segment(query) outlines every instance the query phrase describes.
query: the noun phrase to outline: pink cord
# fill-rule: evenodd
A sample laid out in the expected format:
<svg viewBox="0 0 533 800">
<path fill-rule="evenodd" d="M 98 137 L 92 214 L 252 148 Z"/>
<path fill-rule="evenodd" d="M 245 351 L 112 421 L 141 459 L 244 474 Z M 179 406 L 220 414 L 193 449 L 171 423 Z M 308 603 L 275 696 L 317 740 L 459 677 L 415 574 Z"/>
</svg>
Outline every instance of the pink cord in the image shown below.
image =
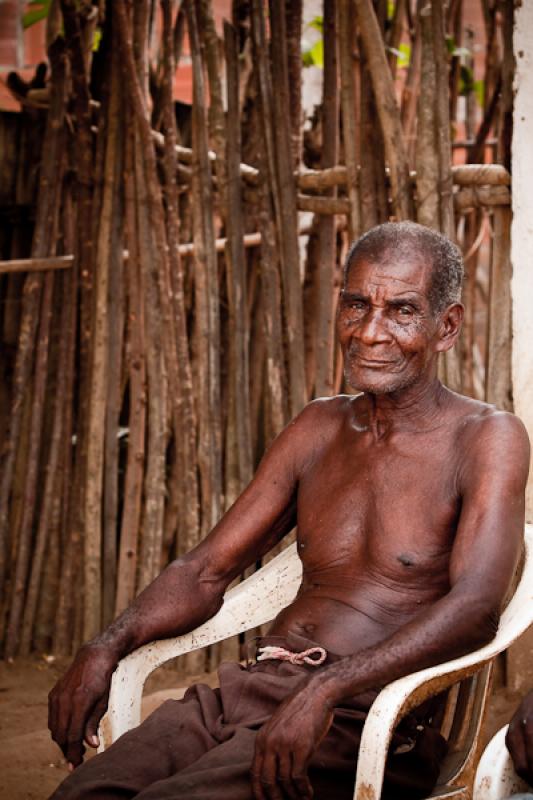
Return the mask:
<svg viewBox="0 0 533 800">
<path fill-rule="evenodd" d="M 270 659 L 290 662 L 291 664 L 298 665 L 307 664 L 313 666 L 319 666 L 327 659 L 327 653 L 325 649 L 318 646 L 310 648 L 301 652 L 293 652 L 278 646 L 265 646 L 258 649 L 258 654 L 256 660 L 259 661 Z M 312 658 L 314 654 L 318 655 L 318 658 Z"/>
</svg>

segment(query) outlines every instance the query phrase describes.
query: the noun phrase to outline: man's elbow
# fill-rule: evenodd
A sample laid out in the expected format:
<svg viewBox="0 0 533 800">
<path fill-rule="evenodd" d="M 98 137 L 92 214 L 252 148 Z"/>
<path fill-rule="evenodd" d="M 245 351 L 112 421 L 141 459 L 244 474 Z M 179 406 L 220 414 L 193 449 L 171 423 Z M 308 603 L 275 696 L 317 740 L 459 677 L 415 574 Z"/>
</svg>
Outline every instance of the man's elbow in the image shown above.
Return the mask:
<svg viewBox="0 0 533 800">
<path fill-rule="evenodd" d="M 496 635 L 498 630 L 501 612 L 499 605 L 495 606 L 493 602 L 489 603 L 482 603 L 476 604 L 477 608 L 471 608 L 473 641 L 474 649 L 478 649 L 492 641 Z"/>
</svg>

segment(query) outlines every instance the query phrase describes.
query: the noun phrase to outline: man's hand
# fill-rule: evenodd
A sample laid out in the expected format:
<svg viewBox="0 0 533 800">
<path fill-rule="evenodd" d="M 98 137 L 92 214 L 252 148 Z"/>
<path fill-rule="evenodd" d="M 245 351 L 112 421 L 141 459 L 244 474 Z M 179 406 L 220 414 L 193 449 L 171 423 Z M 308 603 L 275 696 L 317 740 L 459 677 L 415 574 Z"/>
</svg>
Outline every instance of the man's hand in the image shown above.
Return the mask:
<svg viewBox="0 0 533 800">
<path fill-rule="evenodd" d="M 307 773 L 308 764 L 314 752 L 330 728 L 333 718 L 333 711 L 320 691 L 310 684 L 284 701 L 257 735 L 254 760 L 252 766 L 252 787 L 255 800 L 282 800 L 286 797 L 296 800 L 307 800 L 314 795 Z"/>
<path fill-rule="evenodd" d="M 506 744 L 512 758 L 516 772 L 525 781 L 533 786 L 533 691 L 525 697 L 515 713 L 510 723 L 506 738 Z"/>
<path fill-rule="evenodd" d="M 49 694 L 49 714 L 48 725 L 53 738 L 62 750 L 71 768 L 81 765 L 85 751 L 84 740 L 90 747 L 98 747 L 99 743 L 97 733 L 99 722 L 107 707 L 111 676 L 118 662 L 115 653 L 106 646 L 99 644 L 88 644 L 81 648 L 67 673 L 62 677 Z"/>
</svg>

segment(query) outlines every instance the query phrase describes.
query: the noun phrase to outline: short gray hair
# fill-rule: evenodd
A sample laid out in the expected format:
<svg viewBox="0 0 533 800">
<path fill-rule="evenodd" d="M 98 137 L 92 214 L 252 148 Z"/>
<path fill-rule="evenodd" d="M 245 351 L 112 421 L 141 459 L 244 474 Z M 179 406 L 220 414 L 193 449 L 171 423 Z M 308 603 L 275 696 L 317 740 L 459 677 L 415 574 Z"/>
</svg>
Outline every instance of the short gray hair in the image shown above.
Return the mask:
<svg viewBox="0 0 533 800">
<path fill-rule="evenodd" d="M 460 250 L 450 239 L 436 231 L 420 224 L 408 221 L 393 223 L 385 223 L 372 228 L 352 243 L 346 258 L 344 270 L 345 281 L 352 265 L 358 260 L 378 261 L 385 256 L 416 252 L 425 259 L 431 261 L 432 271 L 429 293 L 429 302 L 434 313 L 439 313 L 450 305 L 460 301 L 464 270 L 464 263 Z"/>
</svg>

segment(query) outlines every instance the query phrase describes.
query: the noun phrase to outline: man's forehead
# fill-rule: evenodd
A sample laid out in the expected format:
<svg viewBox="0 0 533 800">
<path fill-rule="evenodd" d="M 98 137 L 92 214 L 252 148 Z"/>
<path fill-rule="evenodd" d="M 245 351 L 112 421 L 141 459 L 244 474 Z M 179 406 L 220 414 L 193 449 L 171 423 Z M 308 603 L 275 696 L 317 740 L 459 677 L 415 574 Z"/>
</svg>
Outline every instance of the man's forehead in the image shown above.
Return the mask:
<svg viewBox="0 0 533 800">
<path fill-rule="evenodd" d="M 349 268 L 346 283 L 350 285 L 363 280 L 382 285 L 390 285 L 391 289 L 416 291 L 424 294 L 428 291 L 432 268 L 431 264 L 420 254 L 415 251 L 410 253 L 389 253 L 370 259 L 362 257 L 353 262 Z"/>
</svg>

